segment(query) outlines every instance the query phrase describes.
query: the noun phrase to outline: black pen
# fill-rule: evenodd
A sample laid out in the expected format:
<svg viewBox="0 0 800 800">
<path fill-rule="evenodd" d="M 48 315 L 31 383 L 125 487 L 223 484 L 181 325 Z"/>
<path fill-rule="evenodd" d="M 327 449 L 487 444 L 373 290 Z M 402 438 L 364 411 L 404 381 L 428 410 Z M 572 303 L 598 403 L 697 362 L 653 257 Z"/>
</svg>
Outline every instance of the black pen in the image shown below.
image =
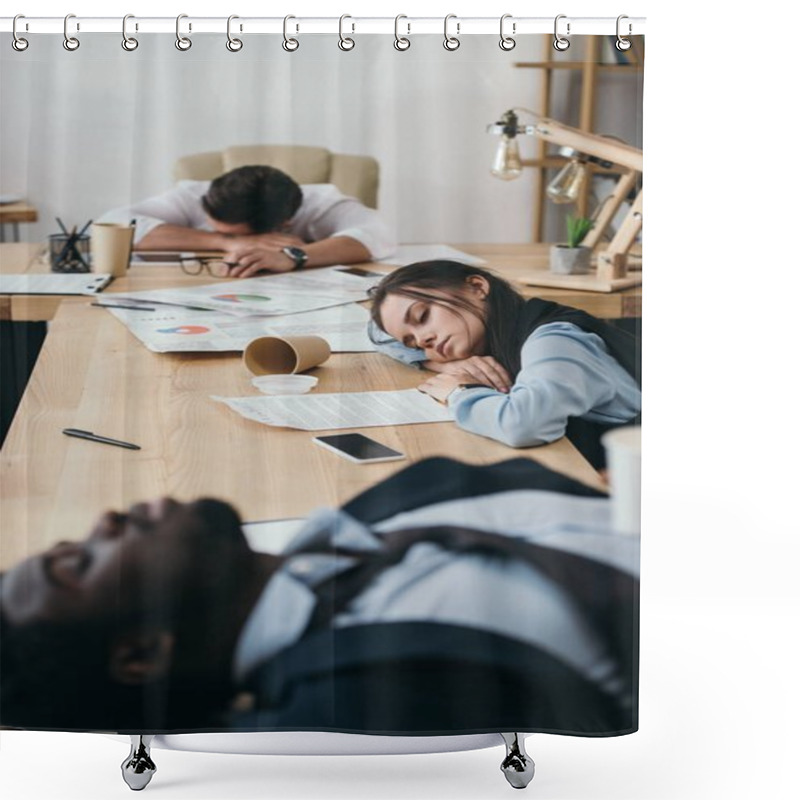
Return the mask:
<svg viewBox="0 0 800 800">
<path fill-rule="evenodd" d="M 156 309 L 151 307 L 132 305 L 92 302 L 90 305 L 94 307 L 107 308 L 116 308 L 129 310 L 146 311 L 155 311 Z"/>
<path fill-rule="evenodd" d="M 85 430 L 70 428 L 66 428 L 61 431 L 66 435 L 106 444 L 113 445 L 129 449 L 138 450 L 142 449 L 138 445 L 110 438 L 97 435 Z"/>
</svg>

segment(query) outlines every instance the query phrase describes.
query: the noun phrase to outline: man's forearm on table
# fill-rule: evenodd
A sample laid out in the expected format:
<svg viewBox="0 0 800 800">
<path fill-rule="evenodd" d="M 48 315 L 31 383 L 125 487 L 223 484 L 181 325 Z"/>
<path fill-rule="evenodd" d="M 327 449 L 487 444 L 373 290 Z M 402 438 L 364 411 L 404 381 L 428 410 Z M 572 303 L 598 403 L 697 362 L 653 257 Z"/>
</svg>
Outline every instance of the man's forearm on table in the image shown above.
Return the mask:
<svg viewBox="0 0 800 800">
<path fill-rule="evenodd" d="M 340 264 L 367 262 L 372 260 L 371 254 L 364 244 L 353 238 L 346 236 L 336 236 L 302 246 L 309 257 L 304 267 L 312 267 Z"/>
<path fill-rule="evenodd" d="M 231 238 L 212 231 L 205 231 L 176 225 L 162 224 L 152 229 L 136 244 L 134 249 L 141 250 L 201 251 L 206 250 L 224 250 Z"/>
</svg>

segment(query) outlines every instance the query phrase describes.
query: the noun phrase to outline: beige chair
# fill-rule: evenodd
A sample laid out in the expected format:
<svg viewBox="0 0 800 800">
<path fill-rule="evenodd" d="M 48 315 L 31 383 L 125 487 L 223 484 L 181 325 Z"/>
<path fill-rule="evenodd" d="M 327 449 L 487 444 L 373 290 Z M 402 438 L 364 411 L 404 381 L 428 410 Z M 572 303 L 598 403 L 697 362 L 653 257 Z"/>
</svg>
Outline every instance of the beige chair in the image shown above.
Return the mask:
<svg viewBox="0 0 800 800">
<path fill-rule="evenodd" d="M 285 172 L 299 184 L 331 183 L 337 186 L 344 194 L 357 198 L 368 207 L 377 208 L 377 201 L 379 166 L 377 161 L 371 157 L 336 154 L 322 148 L 307 146 L 268 145 L 234 146 L 220 151 L 200 153 L 180 158 L 176 161 L 173 171 L 174 180 L 210 180 L 230 170 L 247 165 L 266 165 L 273 166 Z"/>
</svg>

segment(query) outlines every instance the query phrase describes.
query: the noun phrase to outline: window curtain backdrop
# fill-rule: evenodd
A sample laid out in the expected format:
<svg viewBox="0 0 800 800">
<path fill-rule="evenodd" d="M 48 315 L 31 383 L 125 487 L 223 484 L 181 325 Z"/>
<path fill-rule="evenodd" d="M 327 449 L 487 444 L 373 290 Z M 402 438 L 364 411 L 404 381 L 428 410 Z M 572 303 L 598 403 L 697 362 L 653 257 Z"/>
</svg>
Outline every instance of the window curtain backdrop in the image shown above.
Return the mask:
<svg viewBox="0 0 800 800">
<path fill-rule="evenodd" d="M 68 208 L 77 221 L 97 217 L 105 210 L 162 192 L 172 186 L 172 168 L 178 157 L 232 146 L 265 143 L 321 146 L 338 153 L 374 156 L 380 164 L 379 209 L 403 242 L 530 242 L 535 173 L 527 169 L 516 182 L 500 182 L 489 174 L 497 138 L 486 134 L 486 126 L 514 105 L 537 109 L 543 88 L 539 72 L 512 67 L 514 63 L 551 59 L 551 36 L 521 36 L 513 52 L 500 52 L 496 36 L 466 36 L 456 52 L 446 52 L 438 36 L 418 36 L 406 53 L 394 50 L 390 36 L 357 35 L 355 49 L 342 53 L 336 36 L 306 35 L 295 53 L 284 52 L 279 35 L 245 36 L 242 51 L 231 54 L 217 35 L 194 36 L 190 51 L 177 52 L 171 34 L 142 35 L 136 52 L 123 52 L 116 35 L 85 35 L 77 52 L 65 53 L 60 36 L 38 35 L 26 53 L 2 52 L 2 190 L 38 198 L 39 220 L 29 231 L 40 238 L 54 231 L 54 217 Z M 641 147 L 641 82 L 610 74 L 601 79 L 594 128 Z M 551 116 L 568 124 L 577 125 L 580 84 L 569 70 L 553 77 Z M 533 157 L 536 145 L 531 137 L 522 137 L 522 156 Z M 580 60 L 580 41 L 558 60 Z M 547 240 L 564 238 L 558 218 L 548 232 Z"/>
<path fill-rule="evenodd" d="M 233 664 L 240 695 L 230 707 L 226 680 L 193 683 L 195 672 L 173 685 L 154 679 L 149 690 L 119 697 L 120 723 L 106 717 L 111 700 L 93 717 L 68 716 L 70 729 L 148 733 L 241 730 L 332 730 L 378 734 L 437 735 L 508 731 L 538 731 L 594 736 L 630 733 L 637 728 L 638 636 L 638 538 L 611 531 L 609 503 L 600 476 L 584 463 L 587 484 L 549 469 L 555 460 L 494 442 L 484 456 L 486 438 L 439 422 L 425 427 L 401 464 L 356 467 L 318 450 L 289 474 L 265 427 L 242 419 L 211 398 L 251 390 L 237 354 L 144 353 L 143 344 L 89 303 L 105 333 L 87 330 L 76 306 L 59 311 L 44 348 L 69 335 L 88 357 L 84 363 L 67 350 L 62 364 L 45 352 L 41 378 L 58 387 L 72 373 L 70 393 L 38 388 L 7 439 L 16 455 L 7 474 L 14 528 L 4 525 L 4 567 L 62 539 L 80 538 L 101 512 L 164 496 L 237 498 L 243 484 L 262 486 L 258 504 L 242 510 L 246 521 L 275 518 L 271 501 L 289 481 L 306 487 L 288 516 L 312 515 L 296 552 L 294 583 L 271 614 L 257 605 L 237 645 L 251 662 L 277 655 L 255 687 L 242 679 L 247 666 Z M 376 159 L 380 169 L 378 212 L 401 244 L 530 243 L 538 171 L 526 168 L 518 181 L 499 181 L 489 173 L 499 139 L 486 131 L 508 108 L 540 108 L 544 88 L 540 72 L 514 65 L 554 58 L 551 36 L 520 36 L 512 53 L 500 50 L 497 36 L 466 36 L 456 52 L 445 51 L 440 36 L 413 36 L 410 50 L 398 53 L 388 36 L 356 35 L 352 52 L 341 52 L 336 35 L 303 36 L 297 52 L 285 53 L 280 35 L 245 36 L 241 52 L 229 53 L 222 35 L 196 35 L 189 51 L 178 52 L 173 34 L 141 35 L 138 50 L 125 52 L 117 35 L 85 34 L 77 51 L 65 52 L 61 35 L 37 35 L 23 54 L 2 47 L 1 191 L 26 197 L 38 207 L 39 220 L 24 230 L 30 242 L 42 242 L 63 223 L 69 228 L 172 188 L 174 163 L 182 157 L 243 144 L 307 145 Z M 142 594 L 150 634 L 176 610 L 190 618 L 208 592 L 235 593 L 242 575 L 196 567 L 201 594 L 171 597 L 169 559 L 131 581 L 107 586 L 106 605 L 122 608 L 125 590 Z M 390 553 L 374 569 L 403 561 L 422 586 L 434 568 L 443 580 L 430 582 L 438 615 L 421 621 L 410 589 L 387 637 L 376 591 L 393 596 L 380 571 L 325 584 L 347 558 L 370 560 L 385 534 Z M 641 68 L 631 81 L 611 74 L 600 80 L 593 129 L 641 146 Z M 102 419 L 124 419 L 121 427 L 96 431 L 143 444 L 141 454 L 123 453 L 98 474 L 97 450 L 61 450 L 42 472 L 31 466 L 47 439 L 66 426 L 87 427 Z M 16 632 L 33 604 L 34 572 L 4 583 L 4 642 L 4 691 L 34 658 Z M 123 642 L 111 680 L 139 687 L 135 653 L 165 656 L 146 663 L 148 670 L 170 665 L 171 637 Z M 564 69 L 553 78 L 548 116 L 576 126 L 581 88 L 575 70 Z M 293 647 L 252 645 L 252 626 L 278 621 L 315 634 Z M 357 353 L 371 362 L 342 361 L 341 387 L 332 365 L 324 391 L 347 391 L 346 367 L 369 376 L 385 354 Z M 592 322 L 550 310 L 518 324 L 526 337 L 544 320 L 593 332 Z M 56 683 L 91 666 L 38 663 L 42 681 Z M 206 631 L 226 632 L 226 623 L 213 608 L 207 621 L 187 634 L 197 648 Z M 318 487 L 349 500 L 343 511 L 318 512 Z M 58 646 L 89 649 L 98 634 L 69 632 Z M 405 365 L 398 384 L 382 388 L 413 388 L 424 377 Z M 546 239 L 562 239 L 563 212 L 549 218 Z M 37 729 L 54 726 L 25 720 L 23 703 L 9 724 Z M 595 347 L 618 355 L 615 334 L 601 334 Z M 77 555 L 59 566 L 72 581 L 84 563 Z M 306 568 L 331 557 L 337 565 L 311 579 Z M 92 685 L 64 692 L 60 702 L 94 694 Z M 95 535 L 116 536 L 116 518 L 105 518 Z M 535 139 L 521 136 L 523 158 L 535 157 Z M 186 448 L 196 456 L 177 468 L 171 455 Z M 241 557 L 217 542 L 221 565 Z M 580 41 L 559 59 L 581 63 Z M 332 637 L 330 621 L 339 614 L 347 631 Z M 93 408 L 95 420 L 56 411 Z M 312 591 L 317 608 L 296 622 Z M 201 696 L 215 707 L 213 717 L 192 701 Z M 154 391 L 143 408 L 140 387 L 147 381 Z M 47 703 L 28 687 L 31 710 Z M 630 383 L 633 372 L 621 358 L 619 375 Z M 365 683 L 351 667 L 372 666 Z M 223 527 L 230 518 L 203 507 Z M 431 447 L 426 436 L 442 436 L 440 449 Z M 139 511 L 152 524 L 155 505 Z M 228 427 L 230 439 L 220 446 L 218 432 Z"/>
</svg>

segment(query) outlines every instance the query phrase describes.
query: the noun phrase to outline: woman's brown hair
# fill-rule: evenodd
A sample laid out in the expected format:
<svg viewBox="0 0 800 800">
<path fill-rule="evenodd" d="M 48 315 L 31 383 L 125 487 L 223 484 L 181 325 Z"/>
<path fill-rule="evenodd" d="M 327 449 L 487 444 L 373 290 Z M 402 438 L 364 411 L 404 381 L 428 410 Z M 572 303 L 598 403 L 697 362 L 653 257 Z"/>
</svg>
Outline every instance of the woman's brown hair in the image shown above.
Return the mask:
<svg viewBox="0 0 800 800">
<path fill-rule="evenodd" d="M 469 313 L 480 317 L 485 325 L 486 355 L 492 356 L 514 377 L 520 369 L 520 345 L 518 333 L 518 319 L 525 300 L 509 283 L 485 269 L 450 260 L 434 260 L 410 264 L 387 275 L 370 293 L 372 301 L 371 318 L 378 328 L 385 332 L 381 316 L 381 308 L 388 294 L 393 294 L 450 307 L 458 313 Z M 471 276 L 479 276 L 485 279 L 489 285 L 485 314 L 481 315 L 474 305 L 459 294 L 467 285 Z M 444 298 L 437 294 L 431 294 L 431 290 L 453 292 L 452 296 Z"/>
</svg>

